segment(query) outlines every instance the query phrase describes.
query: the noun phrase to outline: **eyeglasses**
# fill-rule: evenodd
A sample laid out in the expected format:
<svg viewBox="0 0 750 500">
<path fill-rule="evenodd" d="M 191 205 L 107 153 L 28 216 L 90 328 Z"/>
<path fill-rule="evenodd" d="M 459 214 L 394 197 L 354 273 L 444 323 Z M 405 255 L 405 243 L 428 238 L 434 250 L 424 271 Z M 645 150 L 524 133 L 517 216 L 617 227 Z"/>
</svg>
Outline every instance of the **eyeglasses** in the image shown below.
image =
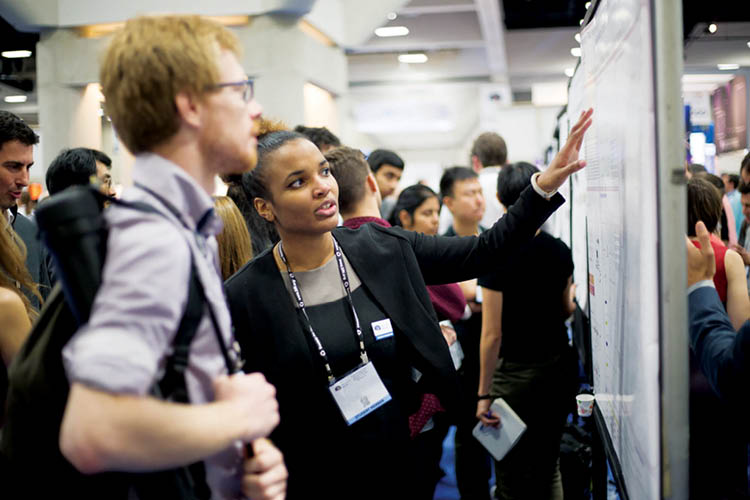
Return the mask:
<svg viewBox="0 0 750 500">
<path fill-rule="evenodd" d="M 227 87 L 242 87 L 242 97 L 245 102 L 249 102 L 253 99 L 254 95 L 254 82 L 251 78 L 243 81 L 232 82 L 218 83 L 210 88 L 219 89 Z"/>
</svg>

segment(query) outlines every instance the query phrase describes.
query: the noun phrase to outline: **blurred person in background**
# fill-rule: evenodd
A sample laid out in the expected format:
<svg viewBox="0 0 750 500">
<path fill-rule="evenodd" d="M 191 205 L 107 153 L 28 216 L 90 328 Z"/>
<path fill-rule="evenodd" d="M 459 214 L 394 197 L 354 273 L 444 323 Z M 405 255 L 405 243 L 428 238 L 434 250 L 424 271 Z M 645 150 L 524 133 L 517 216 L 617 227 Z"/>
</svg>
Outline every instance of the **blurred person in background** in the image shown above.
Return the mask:
<svg viewBox="0 0 750 500">
<path fill-rule="evenodd" d="M 34 163 L 33 147 L 40 139 L 21 118 L 9 112 L 0 110 L 0 210 L 4 219 L 10 224 L 2 229 L 15 232 L 25 245 L 25 263 L 32 280 L 38 287 L 39 294 L 35 294 L 31 289 L 22 289 L 36 309 L 41 309 L 42 299 L 46 298 L 51 288 L 44 248 L 38 236 L 38 230 L 35 222 L 22 214 L 18 213 L 18 203 L 24 190 L 29 184 L 29 172 Z"/>
<path fill-rule="evenodd" d="M 383 219 L 388 220 L 392 213 L 395 201 L 392 197 L 396 191 L 404 170 L 405 164 L 403 160 L 399 155 L 392 151 L 383 149 L 376 149 L 367 157 L 367 161 L 378 185 L 380 195 L 383 201 L 381 204 L 381 215 Z"/>
<path fill-rule="evenodd" d="M 565 321 L 574 311 L 573 261 L 571 251 L 563 242 L 540 229 L 518 255 L 506 261 L 501 268 L 479 280 L 483 290 L 483 301 L 478 398 L 475 407 L 475 417 L 485 425 L 496 426 L 503 424 L 490 407 L 493 400 L 501 396 L 528 426 L 518 442 L 502 461 L 495 463 L 497 485 L 496 499 L 562 499 L 563 493 L 558 459 L 563 428 L 577 387 L 577 360 L 574 349 L 569 346 Z M 530 185 L 531 179 L 539 170 L 529 163 L 519 162 L 503 167 L 496 181 L 496 197 L 508 210 L 517 202 L 522 191 Z"/>
<path fill-rule="evenodd" d="M 26 290 L 41 302 L 41 297 L 37 287 L 25 266 L 25 255 L 26 249 L 23 243 L 13 231 L 2 228 L 0 232 L 0 356 L 3 362 L 0 372 L 0 408 L 5 408 L 5 402 L 8 386 L 7 368 L 30 332 L 31 325 L 39 313 L 32 305 L 26 294 L 20 290 Z M 3 411 L 0 411 L 0 428 L 2 427 Z M 0 221 L 0 225 L 8 224 Z"/>
<path fill-rule="evenodd" d="M 217 236 L 220 266 L 223 280 L 227 279 L 252 258 L 253 254 L 250 236 L 243 217 L 236 205 L 229 196 L 215 196 L 214 201 L 214 207 L 223 224 L 222 230 Z"/>
<path fill-rule="evenodd" d="M 691 470 L 700 470 L 701 474 L 690 474 L 691 498 L 739 498 L 739 492 L 747 493 L 747 445 L 736 437 L 742 433 L 742 426 L 733 409 L 718 397 L 712 390 L 708 379 L 701 371 L 695 352 L 690 351 L 690 446 Z M 738 253 L 727 248 L 717 235 L 722 212 L 722 199 L 719 189 L 700 173 L 687 182 L 688 219 L 687 234 L 693 244 L 700 249 L 701 245 L 695 231 L 697 222 L 702 220 L 710 235 L 710 244 L 715 262 L 714 287 L 734 329 L 739 329 L 750 317 L 750 305 L 743 261 Z M 720 426 L 714 425 L 717 421 L 721 422 Z"/>
<path fill-rule="evenodd" d="M 299 124 L 293 131 L 303 134 L 305 136 L 318 147 L 320 151 L 324 154 L 330 150 L 340 146 L 341 144 L 339 138 L 328 129 L 325 127 L 307 127 Z"/>
</svg>

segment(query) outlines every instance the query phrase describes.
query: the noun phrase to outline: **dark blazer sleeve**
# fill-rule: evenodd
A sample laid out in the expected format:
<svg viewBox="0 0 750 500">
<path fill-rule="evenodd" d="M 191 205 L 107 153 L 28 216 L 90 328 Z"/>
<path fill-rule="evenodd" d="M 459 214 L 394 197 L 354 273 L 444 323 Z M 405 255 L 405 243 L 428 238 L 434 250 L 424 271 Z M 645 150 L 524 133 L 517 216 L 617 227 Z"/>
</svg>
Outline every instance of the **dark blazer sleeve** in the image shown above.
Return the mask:
<svg viewBox="0 0 750 500">
<path fill-rule="evenodd" d="M 550 200 L 543 199 L 529 186 L 521 194 L 518 201 L 492 227 L 477 237 L 457 237 L 427 236 L 421 233 L 402 231 L 402 235 L 410 241 L 426 285 L 456 282 L 479 277 L 496 269 L 509 257 L 515 254 L 525 244 L 530 241 L 547 218 L 564 202 L 564 198 L 558 193 Z"/>
<path fill-rule="evenodd" d="M 689 303 L 689 322 L 690 342 L 702 371 L 713 389 L 719 396 L 728 401 L 745 404 L 750 382 L 750 367 L 748 363 L 750 354 L 750 322 L 745 322 L 737 333 L 735 332 L 716 291 L 713 287 L 701 287 L 691 292 L 688 297 Z"/>
<path fill-rule="evenodd" d="M 34 282 L 39 285 L 39 292 L 45 301 L 51 290 L 51 284 L 44 247 L 39 237 L 37 225 L 33 220 L 28 218 L 21 214 L 17 214 L 13 226 L 14 230 L 23 241 L 26 247 L 27 252 L 26 259 L 26 266 Z M 27 294 L 35 308 L 40 308 L 41 306 L 36 298 L 28 292 Z"/>
</svg>

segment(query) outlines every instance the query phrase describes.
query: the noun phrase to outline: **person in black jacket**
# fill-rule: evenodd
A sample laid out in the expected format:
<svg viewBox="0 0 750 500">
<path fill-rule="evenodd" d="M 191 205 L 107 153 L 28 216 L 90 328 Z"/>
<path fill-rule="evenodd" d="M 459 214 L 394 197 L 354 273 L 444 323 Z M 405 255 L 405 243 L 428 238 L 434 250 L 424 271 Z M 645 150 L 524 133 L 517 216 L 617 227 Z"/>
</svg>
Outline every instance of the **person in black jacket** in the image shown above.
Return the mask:
<svg viewBox="0 0 750 500">
<path fill-rule="evenodd" d="M 409 498 L 411 463 L 408 417 L 418 405 L 417 379 L 450 411 L 456 407 L 458 386 L 455 370 L 424 284 L 459 282 L 488 272 L 530 240 L 547 217 L 564 201 L 556 190 L 570 174 L 586 165 L 577 159 L 582 138 L 591 121 L 591 109 L 580 117 L 566 144 L 546 172 L 538 176 L 505 218 L 479 237 L 443 238 L 368 224 L 356 230 L 336 228 L 338 187 L 323 156 L 310 141 L 293 132 L 273 132 L 259 140 L 259 164 L 243 181 L 256 196 L 252 201 L 260 215 L 276 226 L 282 241 L 253 260 L 227 281 L 226 286 L 236 337 L 247 357 L 245 371 L 260 371 L 276 387 L 281 423 L 270 437 L 284 454 L 289 475 L 287 498 L 382 498 L 388 495 Z"/>
</svg>

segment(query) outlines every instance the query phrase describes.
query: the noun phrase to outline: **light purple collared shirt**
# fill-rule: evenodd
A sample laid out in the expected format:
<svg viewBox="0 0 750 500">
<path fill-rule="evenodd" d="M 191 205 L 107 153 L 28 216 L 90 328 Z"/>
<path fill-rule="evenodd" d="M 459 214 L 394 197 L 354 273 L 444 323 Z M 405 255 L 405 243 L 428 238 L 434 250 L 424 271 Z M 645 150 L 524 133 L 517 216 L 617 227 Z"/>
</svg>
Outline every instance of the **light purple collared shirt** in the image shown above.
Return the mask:
<svg viewBox="0 0 750 500">
<path fill-rule="evenodd" d="M 167 217 L 116 206 L 107 209 L 106 216 L 109 226 L 108 250 L 103 272 L 103 281 L 96 297 L 89 322 L 77 332 L 63 350 L 63 358 L 68 379 L 106 392 L 145 395 L 160 378 L 186 304 L 192 253 L 207 300 L 213 308 L 226 346 L 233 344 L 230 315 L 224 297 L 215 236 L 222 230 L 221 220 L 213 211 L 212 199 L 195 180 L 176 165 L 154 153 L 137 156 L 133 171 L 134 181 L 149 188 L 177 208 L 181 216 L 179 220 L 151 194 L 137 187 L 125 190 L 123 200 L 147 202 Z M 189 397 L 193 405 L 214 400 L 212 380 L 227 371 L 208 312 L 206 309 L 191 346 L 186 378 Z M 238 441 L 235 446 L 206 459 L 207 478 L 215 499 L 240 498 L 241 445 Z M 207 244 L 198 245 L 196 230 Z"/>
</svg>

